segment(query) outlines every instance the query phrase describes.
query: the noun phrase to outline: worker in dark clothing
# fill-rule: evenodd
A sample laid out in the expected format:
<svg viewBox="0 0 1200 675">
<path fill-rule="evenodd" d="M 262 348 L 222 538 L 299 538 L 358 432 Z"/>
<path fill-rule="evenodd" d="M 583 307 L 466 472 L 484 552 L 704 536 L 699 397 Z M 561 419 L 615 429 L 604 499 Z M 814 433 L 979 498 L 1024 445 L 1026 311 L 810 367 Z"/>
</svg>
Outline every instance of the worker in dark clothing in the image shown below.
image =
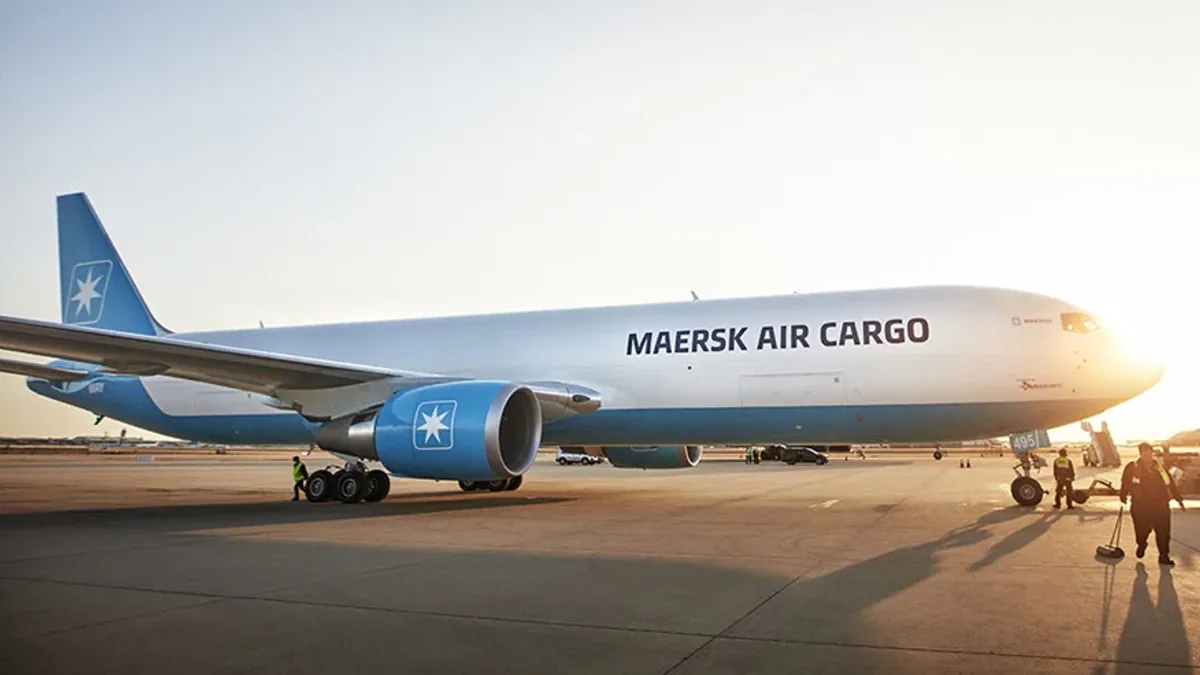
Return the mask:
<svg viewBox="0 0 1200 675">
<path fill-rule="evenodd" d="M 294 483 L 294 496 L 292 501 L 298 501 L 301 491 L 305 489 L 305 485 L 308 478 L 308 473 L 305 465 L 301 463 L 298 456 L 293 456 L 292 472 Z"/>
<path fill-rule="evenodd" d="M 1054 508 L 1061 508 L 1062 495 L 1066 493 L 1067 509 L 1074 509 L 1073 500 L 1072 485 L 1075 475 L 1073 464 L 1067 454 L 1067 450 L 1063 447 L 1054 461 L 1054 475 L 1056 482 L 1056 490 Z"/>
<path fill-rule="evenodd" d="M 1123 472 L 1119 500 L 1124 504 L 1132 496 L 1130 511 L 1134 526 L 1137 545 L 1137 558 L 1143 558 L 1147 546 L 1150 532 L 1154 530 L 1159 556 L 1159 564 L 1171 566 L 1175 563 L 1170 558 L 1170 532 L 1171 526 L 1170 501 L 1173 497 L 1183 509 L 1184 505 L 1180 491 L 1171 474 L 1154 455 L 1152 445 L 1142 442 L 1139 446 L 1139 459 L 1126 465 Z"/>
</svg>

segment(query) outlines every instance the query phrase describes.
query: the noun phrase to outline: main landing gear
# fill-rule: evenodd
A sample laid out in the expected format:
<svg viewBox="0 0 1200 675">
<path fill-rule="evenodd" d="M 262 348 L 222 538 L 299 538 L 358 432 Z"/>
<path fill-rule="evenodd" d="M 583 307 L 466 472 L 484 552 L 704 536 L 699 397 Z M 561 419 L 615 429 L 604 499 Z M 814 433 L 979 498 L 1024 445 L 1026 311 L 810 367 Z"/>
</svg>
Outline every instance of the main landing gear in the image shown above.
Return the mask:
<svg viewBox="0 0 1200 675">
<path fill-rule="evenodd" d="M 521 485 L 523 481 L 523 476 L 517 476 L 510 479 L 501 479 L 486 481 L 458 480 L 458 484 L 461 490 L 466 492 L 487 490 L 493 492 L 513 491 L 518 489 Z"/>
<path fill-rule="evenodd" d="M 305 491 L 307 499 L 311 502 L 323 502 L 335 499 L 348 504 L 363 502 L 379 502 L 390 493 L 390 479 L 387 473 L 378 469 L 367 471 L 360 467 L 330 470 L 324 468 L 309 475 Z"/>
</svg>

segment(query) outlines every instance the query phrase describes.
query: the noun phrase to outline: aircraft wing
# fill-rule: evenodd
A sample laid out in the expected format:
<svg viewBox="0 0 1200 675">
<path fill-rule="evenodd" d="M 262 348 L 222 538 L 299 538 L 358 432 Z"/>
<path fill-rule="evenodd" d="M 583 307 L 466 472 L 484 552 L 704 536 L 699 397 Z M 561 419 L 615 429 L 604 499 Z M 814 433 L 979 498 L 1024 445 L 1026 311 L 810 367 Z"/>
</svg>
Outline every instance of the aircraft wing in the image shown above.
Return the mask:
<svg viewBox="0 0 1200 675">
<path fill-rule="evenodd" d="M 296 410 L 316 420 L 356 412 L 381 402 L 397 390 L 423 385 L 465 379 L 423 372 L 388 369 L 188 341 L 171 336 L 150 336 L 0 316 L 0 349 L 4 349 L 101 365 L 103 372 L 141 376 L 169 376 L 264 394 L 275 398 L 274 407 Z M 600 405 L 597 393 L 574 385 L 551 382 L 528 385 L 541 401 L 546 420 L 596 409 Z M 41 374 L 23 373 L 49 379 L 65 379 L 45 370 Z M 14 372 L 14 366 L 0 371 Z"/>
<path fill-rule="evenodd" d="M 88 377 L 88 371 L 66 369 L 52 366 L 5 359 L 0 359 L 0 372 L 61 381 L 75 381 Z"/>
</svg>

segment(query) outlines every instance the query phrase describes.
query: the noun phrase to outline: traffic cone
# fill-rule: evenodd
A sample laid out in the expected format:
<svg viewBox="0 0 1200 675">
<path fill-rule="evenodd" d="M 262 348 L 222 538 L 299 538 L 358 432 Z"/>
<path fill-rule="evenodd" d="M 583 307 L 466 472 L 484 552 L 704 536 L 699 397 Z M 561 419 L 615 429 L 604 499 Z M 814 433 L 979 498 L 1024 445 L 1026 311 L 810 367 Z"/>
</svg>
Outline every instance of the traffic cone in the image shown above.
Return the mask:
<svg viewBox="0 0 1200 675">
<path fill-rule="evenodd" d="M 971 468 L 970 460 L 968 458 L 966 461 L 966 466 L 967 468 Z"/>
<path fill-rule="evenodd" d="M 960 468 L 964 468 L 964 464 L 962 459 L 960 459 Z"/>
</svg>

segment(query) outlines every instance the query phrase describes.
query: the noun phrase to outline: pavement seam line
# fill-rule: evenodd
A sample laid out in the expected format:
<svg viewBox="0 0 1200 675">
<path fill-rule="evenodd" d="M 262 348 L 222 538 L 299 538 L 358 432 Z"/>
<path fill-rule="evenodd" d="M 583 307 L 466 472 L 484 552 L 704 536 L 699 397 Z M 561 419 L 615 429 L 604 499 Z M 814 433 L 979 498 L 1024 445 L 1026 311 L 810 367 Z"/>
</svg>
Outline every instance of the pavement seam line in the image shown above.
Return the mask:
<svg viewBox="0 0 1200 675">
<path fill-rule="evenodd" d="M 206 606 L 230 601 L 226 598 L 209 598 L 202 601 L 178 607 L 166 608 L 148 612 L 98 621 L 78 626 L 18 637 L 5 638 L 4 642 L 18 642 L 24 640 L 45 638 L 81 630 L 133 620 L 147 618 L 161 615 L 176 611 Z M 160 593 L 157 591 L 136 591 L 148 593 Z M 108 589 L 112 590 L 135 590 L 133 589 Z"/>
<path fill-rule="evenodd" d="M 478 621 L 584 629 L 633 634 L 650 634 L 683 637 L 704 638 L 709 639 L 670 670 L 676 668 L 706 646 L 719 639 L 749 642 L 837 647 L 852 649 L 871 649 L 956 655 L 1033 659 L 1046 659 L 1073 663 L 1118 664 L 1194 669 L 1194 667 L 1162 663 L 1048 655 L 1017 654 L 1013 653 L 882 645 L 814 640 L 739 636 L 650 628 L 627 628 L 562 621 L 552 621 L 381 607 L 331 603 L 309 600 L 265 597 L 254 595 L 225 595 L 192 591 L 165 590 L 47 579 L 15 578 L 16 580 L 75 586 L 135 591 L 208 598 L 214 601 L 152 613 L 146 616 L 217 604 L 221 601 L 254 601 L 270 603 L 443 618 L 474 620 Z M 773 597 L 806 575 L 801 575 L 774 593 Z M 129 617 L 112 622 L 130 620 L 139 617 Z M 14 579 L 1 575 L 0 579 Z"/>
<path fill-rule="evenodd" d="M 805 572 L 795 577 L 777 589 L 760 602 L 737 618 L 717 634 L 712 636 L 665 671 L 662 675 L 668 675 L 677 669 L 740 623 L 794 584 L 808 574 Z"/>
</svg>

